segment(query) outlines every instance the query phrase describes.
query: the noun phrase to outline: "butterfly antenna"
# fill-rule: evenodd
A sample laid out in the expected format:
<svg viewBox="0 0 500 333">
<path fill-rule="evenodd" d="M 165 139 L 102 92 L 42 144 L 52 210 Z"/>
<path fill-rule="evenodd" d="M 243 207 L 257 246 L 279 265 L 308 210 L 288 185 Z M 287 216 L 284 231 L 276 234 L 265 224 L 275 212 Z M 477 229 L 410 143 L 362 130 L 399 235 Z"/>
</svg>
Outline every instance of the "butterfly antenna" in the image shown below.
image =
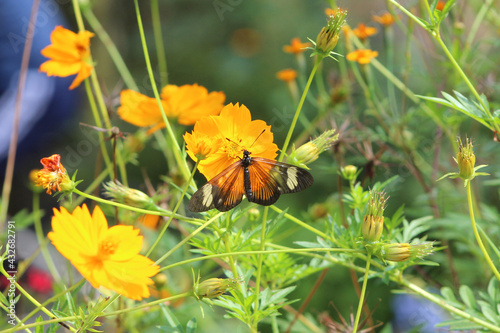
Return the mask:
<svg viewBox="0 0 500 333">
<path fill-rule="evenodd" d="M 249 148 L 251 148 L 259 138 L 266 130 L 265 128 L 256 138 L 252 144 L 251 144 Z"/>
</svg>

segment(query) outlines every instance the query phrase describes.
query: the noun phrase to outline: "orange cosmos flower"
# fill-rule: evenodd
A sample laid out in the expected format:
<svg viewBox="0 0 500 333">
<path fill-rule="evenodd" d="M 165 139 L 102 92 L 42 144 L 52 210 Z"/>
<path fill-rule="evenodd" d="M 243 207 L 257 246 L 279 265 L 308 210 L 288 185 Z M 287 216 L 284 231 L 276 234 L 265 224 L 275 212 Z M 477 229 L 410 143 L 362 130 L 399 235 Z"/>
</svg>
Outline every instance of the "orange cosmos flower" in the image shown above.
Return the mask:
<svg viewBox="0 0 500 333">
<path fill-rule="evenodd" d="M 326 8 L 324 11 L 327 16 L 335 16 L 337 12 L 337 10 L 330 8 Z"/>
<path fill-rule="evenodd" d="M 41 54 L 50 59 L 40 65 L 39 71 L 47 73 L 48 76 L 54 76 L 65 77 L 76 74 L 77 75 L 69 88 L 71 90 L 77 87 L 85 79 L 90 76 L 93 66 L 92 64 L 89 64 L 90 58 L 90 38 L 95 35 L 88 31 L 82 31 L 75 33 L 60 26 L 56 26 L 52 32 L 50 37 L 52 44 L 42 49 Z"/>
<path fill-rule="evenodd" d="M 61 157 L 58 153 L 46 158 L 42 158 L 40 161 L 44 168 L 36 173 L 37 178 L 35 182 L 37 186 L 40 186 L 44 188 L 48 194 L 52 194 L 52 191 L 69 192 L 73 190 L 75 185 L 73 181 L 69 177 L 63 165 L 60 163 Z"/>
<path fill-rule="evenodd" d="M 224 106 L 224 102 L 226 97 L 223 92 L 213 92 L 209 93 L 205 87 L 195 84 L 179 86 L 173 85 L 168 85 L 163 88 L 161 94 L 161 98 L 164 103 L 167 117 L 172 118 L 176 118 L 178 123 L 184 125 L 193 125 L 200 119 L 205 116 L 212 115 L 218 115 Z"/>
<path fill-rule="evenodd" d="M 443 1 L 440 0 L 436 5 L 436 10 L 442 11 L 444 8 L 446 4 L 446 3 L 447 2 Z"/>
<path fill-rule="evenodd" d="M 149 296 L 150 292 L 148 286 L 154 284 L 150 278 L 158 273 L 159 266 L 154 264 L 152 260 L 139 254 L 143 241 L 143 237 L 139 235 L 139 229 L 135 229 L 131 226 L 117 225 L 109 228 L 106 218 L 97 205 L 91 215 L 85 203 L 82 207 L 76 207 L 73 213 L 69 213 L 65 208 L 61 207 L 60 211 L 54 208 L 54 215 L 52 219 L 52 231 L 47 235 L 58 251 L 71 262 L 80 273 L 96 288 L 102 286 L 134 300 L 140 300 Z"/>
<path fill-rule="evenodd" d="M 388 11 L 380 16 L 373 15 L 372 17 L 374 21 L 375 21 L 383 25 L 384 26 L 389 26 L 395 23 L 395 19 Z"/>
<path fill-rule="evenodd" d="M 295 54 L 299 54 L 304 52 L 306 48 L 311 46 L 311 43 L 307 42 L 303 43 L 299 40 L 301 39 L 297 37 L 291 40 L 291 45 L 287 45 L 283 46 L 283 51 L 287 53 Z"/>
<path fill-rule="evenodd" d="M 117 110 L 118 115 L 125 121 L 139 127 L 145 127 L 154 126 L 148 130 L 148 134 L 155 132 L 155 131 L 165 127 L 161 113 L 161 111 L 155 98 L 151 98 L 135 91 L 127 89 L 121 92 L 120 97 L 121 106 Z"/>
<path fill-rule="evenodd" d="M 205 87 L 196 84 L 182 86 L 168 85 L 163 88 L 161 95 L 161 103 L 167 117 L 172 118 L 176 118 L 179 124 L 186 125 L 191 125 L 201 118 L 208 115 L 217 115 L 223 107 L 226 95 L 222 92 L 213 92 L 209 93 Z M 118 109 L 118 115 L 125 121 L 140 127 L 146 127 L 153 126 L 148 130 L 148 134 L 165 127 L 161 111 L 155 98 L 152 98 L 131 90 L 125 90 L 120 93 L 121 105 Z"/>
<path fill-rule="evenodd" d="M 352 29 L 352 31 L 355 35 L 357 37 L 362 40 L 363 40 L 377 33 L 377 29 L 374 27 L 369 27 L 364 24 L 360 23 L 361 24 L 358 24 L 357 28 Z"/>
<path fill-rule="evenodd" d="M 273 159 L 277 156 L 278 147 L 273 142 L 273 134 L 270 130 L 270 126 L 261 120 L 251 120 L 251 114 L 247 107 L 237 104 L 227 104 L 222 110 L 219 116 L 212 116 L 203 118 L 196 123 L 192 132 L 184 135 L 188 154 L 194 161 L 198 161 L 196 155 L 200 153 L 200 147 L 206 147 L 203 153 L 206 158 L 199 162 L 198 169 L 209 181 L 226 168 L 243 157 L 243 150 L 248 150 L 255 156 Z"/>
<path fill-rule="evenodd" d="M 276 77 L 280 80 L 284 81 L 285 82 L 290 82 L 294 81 L 297 77 L 297 73 L 295 70 L 291 69 L 285 69 L 278 72 L 277 71 Z"/>
<path fill-rule="evenodd" d="M 355 51 L 354 51 L 347 54 L 346 59 L 350 61 L 355 61 L 359 63 L 360 64 L 366 64 L 370 63 L 371 59 L 376 57 L 378 56 L 378 52 L 377 51 L 373 51 L 369 49 L 360 49 Z"/>
</svg>

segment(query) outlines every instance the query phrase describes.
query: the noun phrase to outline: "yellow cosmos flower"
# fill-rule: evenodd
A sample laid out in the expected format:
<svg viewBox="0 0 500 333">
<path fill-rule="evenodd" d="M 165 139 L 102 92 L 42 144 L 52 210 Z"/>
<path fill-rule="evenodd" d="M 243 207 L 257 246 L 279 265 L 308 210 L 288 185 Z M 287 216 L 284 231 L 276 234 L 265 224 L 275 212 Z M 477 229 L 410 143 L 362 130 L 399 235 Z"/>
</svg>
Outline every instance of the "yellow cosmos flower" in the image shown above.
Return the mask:
<svg viewBox="0 0 500 333">
<path fill-rule="evenodd" d="M 107 220 L 98 205 L 91 215 L 85 203 L 82 207 L 76 207 L 72 214 L 62 207 L 60 211 L 54 208 L 54 215 L 52 219 L 52 231 L 47 234 L 52 243 L 61 254 L 69 260 L 82 275 L 86 279 L 91 283 L 94 288 L 105 287 L 134 300 L 140 300 L 149 296 L 150 292 L 148 286 L 154 284 L 150 278 L 158 273 L 159 266 L 154 264 L 152 260 L 139 254 L 142 246 L 143 237 L 139 235 L 139 231 L 131 226 L 119 225 L 108 228 Z"/>
<path fill-rule="evenodd" d="M 209 93 L 205 87 L 195 84 L 179 86 L 168 85 L 163 88 L 161 95 L 161 103 L 167 117 L 177 119 L 178 124 L 187 125 L 192 125 L 198 120 L 205 116 L 219 114 L 224 105 L 226 95 L 222 92 L 213 92 Z M 166 126 L 156 99 L 131 90 L 125 90 L 120 93 L 121 105 L 118 109 L 118 115 L 125 121 L 140 127 L 152 127 L 147 131 L 150 134 Z"/>
<path fill-rule="evenodd" d="M 369 27 L 364 24 L 360 23 L 361 24 L 358 24 L 357 28 L 352 29 L 352 31 L 356 37 L 357 37 L 362 40 L 364 40 L 369 37 L 377 33 L 377 29 L 374 27 Z"/>
<path fill-rule="evenodd" d="M 161 98 L 164 103 L 167 117 L 172 118 L 176 118 L 178 123 L 182 125 L 193 125 L 200 119 L 205 116 L 214 115 L 218 115 L 224 106 L 224 102 L 226 97 L 223 92 L 213 92 L 209 93 L 205 87 L 195 84 L 179 86 L 173 85 L 168 85 L 163 88 L 161 94 Z"/>
<path fill-rule="evenodd" d="M 65 77 L 76 74 L 78 74 L 69 88 L 71 90 L 77 87 L 85 79 L 90 76 L 93 66 L 92 64 L 89 64 L 90 58 L 90 38 L 95 35 L 88 31 L 82 31 L 75 33 L 60 26 L 56 26 L 52 32 L 50 37 L 52 44 L 42 49 L 41 54 L 51 59 L 41 64 L 39 71 L 47 73 L 48 76 L 54 76 Z"/>
<path fill-rule="evenodd" d="M 371 59 L 376 57 L 378 56 L 378 52 L 377 51 L 373 51 L 369 49 L 360 49 L 355 51 L 354 51 L 347 54 L 346 59 L 350 61 L 355 61 L 363 65 L 370 63 Z"/>
<path fill-rule="evenodd" d="M 294 81 L 297 77 L 297 73 L 295 70 L 291 69 L 285 69 L 276 73 L 276 77 L 280 80 L 284 81 L 285 82 L 290 82 Z"/>
<path fill-rule="evenodd" d="M 45 167 L 37 172 L 36 177 L 35 184 L 44 188 L 48 194 L 52 194 L 52 191 L 58 191 L 69 192 L 73 190 L 75 185 L 73 181 L 69 177 L 66 170 L 60 161 L 61 157 L 58 153 L 46 158 L 42 158 L 40 162 Z"/>
<path fill-rule="evenodd" d="M 149 134 L 155 131 L 165 127 L 161 113 L 161 111 L 155 98 L 151 98 L 138 92 L 126 89 L 122 91 L 120 95 L 120 102 L 121 104 L 117 111 L 120 118 L 127 122 L 139 127 L 151 127 L 148 132 Z"/>
<path fill-rule="evenodd" d="M 255 156 L 271 159 L 276 158 L 278 147 L 273 142 L 273 134 L 270 130 L 270 126 L 261 120 L 251 120 L 251 116 L 250 112 L 246 106 L 237 104 L 228 104 L 222 110 L 220 115 L 207 117 L 203 118 L 196 123 L 192 132 L 184 135 L 188 154 L 194 161 L 198 160 L 196 156 L 201 146 L 208 147 L 212 147 L 212 151 L 205 151 L 205 159 L 201 160 L 198 166 L 198 170 L 209 180 L 214 177 L 226 168 L 243 157 L 243 151 L 248 150 Z"/>
<path fill-rule="evenodd" d="M 384 26 L 389 26 L 395 23 L 395 19 L 393 15 L 391 15 L 388 11 L 380 16 L 373 15 L 372 17 L 374 21 L 375 21 L 383 25 Z"/>
<path fill-rule="evenodd" d="M 311 46 L 311 43 L 307 42 L 303 43 L 301 42 L 300 38 L 296 37 L 291 40 L 291 44 L 283 46 L 283 51 L 287 53 L 295 54 L 299 54 L 305 52 L 306 48 Z"/>
</svg>

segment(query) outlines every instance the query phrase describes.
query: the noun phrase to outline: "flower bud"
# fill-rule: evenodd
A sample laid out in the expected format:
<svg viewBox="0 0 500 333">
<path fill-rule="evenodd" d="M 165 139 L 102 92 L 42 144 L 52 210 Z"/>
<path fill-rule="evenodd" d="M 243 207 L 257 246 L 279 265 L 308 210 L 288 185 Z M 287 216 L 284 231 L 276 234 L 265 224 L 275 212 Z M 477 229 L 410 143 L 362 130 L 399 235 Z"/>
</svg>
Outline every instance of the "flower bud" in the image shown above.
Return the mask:
<svg viewBox="0 0 500 333">
<path fill-rule="evenodd" d="M 356 179 L 358 171 L 357 167 L 353 165 L 347 165 L 341 169 L 341 174 L 343 178 L 349 181 L 353 181 Z"/>
<path fill-rule="evenodd" d="M 308 169 L 307 164 L 310 164 L 318 158 L 320 154 L 330 148 L 333 142 L 335 142 L 338 138 L 338 134 L 334 135 L 335 130 L 327 130 L 315 139 L 311 141 L 304 144 L 297 149 L 293 146 L 292 152 L 287 159 L 287 163 L 295 165 Z"/>
<path fill-rule="evenodd" d="M 249 209 L 248 213 L 248 217 L 250 221 L 256 221 L 260 219 L 261 214 L 259 209 L 255 207 L 253 207 Z"/>
<path fill-rule="evenodd" d="M 122 203 L 131 206 L 139 208 L 156 210 L 156 206 L 151 198 L 146 194 L 138 190 L 127 187 L 123 185 L 117 181 L 110 181 L 104 185 L 105 192 L 103 193 L 116 202 Z"/>
<path fill-rule="evenodd" d="M 411 259 L 420 258 L 420 259 L 432 253 L 433 251 L 433 242 L 425 242 L 420 244 L 398 243 L 384 244 L 380 249 L 379 257 L 384 260 L 398 262 L 405 261 Z"/>
<path fill-rule="evenodd" d="M 410 244 L 406 243 L 394 243 L 390 244 L 387 244 L 382 247 L 382 256 L 384 260 L 399 262 L 408 260 L 410 257 Z"/>
<path fill-rule="evenodd" d="M 464 146 L 460 138 L 458 139 L 459 145 L 459 151 L 455 160 L 458 164 L 459 172 L 458 176 L 465 180 L 470 180 L 474 178 L 475 174 L 475 156 L 473 152 L 473 146 L 469 138 L 466 138 L 466 145 Z"/>
<path fill-rule="evenodd" d="M 204 281 L 200 283 L 196 282 L 193 287 L 193 292 L 195 297 L 199 299 L 208 298 L 215 298 L 220 296 L 229 290 L 233 289 L 237 286 L 238 282 L 236 279 L 230 279 L 212 278 Z"/>
<path fill-rule="evenodd" d="M 383 214 L 387 200 L 385 192 L 378 192 L 370 191 L 370 200 L 368 204 L 368 208 L 363 220 L 362 231 L 363 238 L 367 241 L 372 242 L 378 241 L 382 234 L 383 228 L 384 218 Z"/>
<path fill-rule="evenodd" d="M 316 54 L 320 55 L 324 57 L 329 55 L 331 51 L 335 48 L 339 39 L 339 34 L 342 27 L 345 21 L 345 18 L 347 14 L 346 10 L 339 9 L 335 11 L 335 15 L 330 16 L 327 25 L 324 27 L 322 29 L 318 35 L 316 40 L 316 44 L 315 48 Z"/>
</svg>

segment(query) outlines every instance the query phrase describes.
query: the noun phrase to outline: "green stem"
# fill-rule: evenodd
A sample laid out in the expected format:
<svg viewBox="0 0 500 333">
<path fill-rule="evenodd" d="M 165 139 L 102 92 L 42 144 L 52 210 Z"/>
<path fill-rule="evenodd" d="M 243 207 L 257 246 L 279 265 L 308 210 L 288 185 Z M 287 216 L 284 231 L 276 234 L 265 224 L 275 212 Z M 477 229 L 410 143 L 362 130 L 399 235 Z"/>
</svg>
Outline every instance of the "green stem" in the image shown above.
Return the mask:
<svg viewBox="0 0 500 333">
<path fill-rule="evenodd" d="M 167 62 L 164 47 L 161 25 L 159 2 L 158 0 L 151 0 L 151 9 L 153 30 L 157 54 L 157 58 L 160 74 L 160 81 L 162 88 L 168 84 L 168 75 Z"/>
<path fill-rule="evenodd" d="M 426 24 L 427 23 L 422 20 L 421 20 L 416 16 L 409 11 L 404 7 L 394 0 L 389 0 L 392 4 L 396 6 L 397 8 L 403 12 L 409 17 L 426 30 L 428 30 L 428 28 Z"/>
<path fill-rule="evenodd" d="M 158 210 L 148 210 L 127 205 L 108 200 L 85 193 L 75 188 L 73 191 L 74 193 L 95 201 L 114 206 L 121 208 L 127 209 L 138 213 L 145 214 L 165 216 L 172 216 L 177 219 L 190 223 L 196 224 L 198 225 L 206 221 L 194 218 L 190 218 L 179 214 L 174 214 L 170 211 L 158 208 Z"/>
<path fill-rule="evenodd" d="M 146 255 L 148 257 L 152 252 L 159 242 L 169 226 L 173 218 L 181 204 L 184 197 L 189 187 L 190 183 L 193 178 L 199 164 L 200 160 L 198 160 L 192 170 L 190 177 L 185 184 L 183 191 L 167 222 L 164 226 L 161 231 L 158 235 L 155 241 L 151 247 L 148 251 Z"/>
<path fill-rule="evenodd" d="M 306 97 L 313 79 L 319 65 L 323 58 L 317 57 L 305 87 L 298 105 L 293 119 L 288 132 L 279 157 L 278 161 L 282 161 L 285 156 L 289 143 L 290 145 L 291 138 L 302 108 Z"/>
<path fill-rule="evenodd" d="M 105 103 L 100 85 L 97 76 L 95 69 L 92 69 L 90 76 L 90 80 L 92 84 L 95 94 L 101 115 L 107 129 L 111 129 L 112 125 L 109 117 L 107 108 Z M 121 180 L 124 185 L 128 187 L 128 183 L 126 171 L 125 164 L 121 155 L 121 151 L 122 150 L 118 149 L 112 153 L 116 156 L 116 162 L 120 170 Z M 79 31 L 84 31 L 85 29 L 83 22 L 83 19 L 78 0 L 73 0 L 73 4 L 74 10 L 78 25 Z M 89 99 L 93 92 L 86 86 Z M 89 54 L 89 61 L 93 64 L 92 56 L 93 55 Z M 110 166 L 108 163 L 107 165 L 108 169 Z M 100 137 L 102 141 L 102 134 Z M 103 126 L 97 125 L 99 127 Z M 114 174 L 114 172 L 109 173 Z M 113 175 L 115 177 L 118 175 Z"/>
<path fill-rule="evenodd" d="M 83 9 L 83 14 L 90 26 L 94 31 L 97 35 L 103 44 L 116 67 L 127 88 L 137 91 L 139 90 L 132 76 L 119 52 L 116 46 L 110 37 L 92 11 L 90 6 L 85 6 Z"/>
<path fill-rule="evenodd" d="M 181 294 L 157 300 L 134 307 L 129 308 L 110 312 L 106 313 L 102 313 L 99 317 L 107 317 L 135 311 L 152 307 L 166 302 L 170 302 L 180 298 L 190 297 L 192 294 L 191 292 L 187 292 Z M 77 320 L 82 318 L 75 316 L 69 316 L 67 317 L 62 317 L 35 323 L 25 325 L 23 328 L 28 328 L 41 326 L 42 327 L 55 323 L 73 321 Z M 17 331 L 18 329 L 11 328 L 6 330 L 2 331 L 2 333 L 8 333 Z M 77 332 L 73 327 L 69 328 L 74 332 Z"/>
<path fill-rule="evenodd" d="M 89 103 L 90 108 L 93 116 L 94 121 L 96 126 L 101 128 L 103 127 L 99 113 L 97 107 L 96 101 L 92 92 L 91 84 L 90 84 L 89 80 L 85 80 L 84 83 Z M 104 134 L 98 130 L 99 143 L 104 162 L 105 162 L 106 168 L 109 174 L 111 175 L 114 173 L 113 169 L 113 165 L 109 156 L 107 150 L 104 139 Z"/>
<path fill-rule="evenodd" d="M 356 333 L 358 328 L 361 311 L 364 305 L 364 301 L 369 272 L 370 265 L 371 261 L 371 254 L 369 251 L 367 258 L 365 272 L 362 288 L 361 292 L 357 311 L 353 329 L 351 332 Z"/>
<path fill-rule="evenodd" d="M 442 40 L 439 31 L 434 35 L 436 40 L 443 50 L 455 69 L 457 71 L 464 81 L 481 106 L 484 112 L 489 118 L 491 125 L 495 128 L 496 132 L 500 132 L 500 126 L 496 122 L 493 116 L 487 106 L 485 105 L 483 100 L 475 88 L 472 84 L 469 79 L 446 46 Z"/>
<path fill-rule="evenodd" d="M 143 26 L 139 7 L 138 0 L 134 0 L 134 2 L 136 13 L 139 31 L 147 69 L 150 81 L 154 95 L 158 103 L 158 105 L 161 111 L 162 118 L 166 126 L 166 130 L 171 141 L 172 141 L 173 147 L 172 151 L 173 151 L 176 162 L 185 180 L 189 179 L 190 172 L 185 159 L 181 155 L 181 150 L 178 142 L 176 138 L 175 134 L 163 108 L 160 97 L 159 92 L 155 80 L 151 64 L 151 62 L 148 50 Z"/>
<path fill-rule="evenodd" d="M 393 276 L 392 280 L 406 287 L 412 291 L 434 303 L 438 305 L 451 313 L 455 314 L 465 319 L 482 326 L 494 332 L 500 332 L 500 326 L 487 322 L 472 315 L 453 306 L 448 304 L 443 298 L 430 293 L 416 285 L 402 278 L 399 279 L 394 277 Z"/>
<path fill-rule="evenodd" d="M 467 195 L 470 217 L 474 234 L 478 244 L 490 268 L 495 275 L 498 280 L 500 280 L 500 273 L 494 265 L 489 255 L 484 246 L 480 236 L 478 232 L 473 209 L 473 202 L 472 198 L 470 181 L 468 181 L 466 186 L 467 190 Z"/>
<path fill-rule="evenodd" d="M 33 196 L 33 211 L 34 223 L 35 231 L 38 242 L 40 245 L 42 254 L 49 270 L 53 278 L 56 283 L 60 282 L 61 277 L 53 261 L 47 248 L 47 244 L 45 241 L 45 237 L 43 231 L 40 213 L 40 193 L 36 192 Z"/>
<path fill-rule="evenodd" d="M 463 51 L 461 52 L 460 63 L 464 64 L 469 54 L 471 47 L 473 41 L 475 37 L 482 22 L 483 22 L 493 3 L 493 0 L 486 0 L 475 17 L 472 25 L 469 31 L 464 47 Z"/>
<path fill-rule="evenodd" d="M 19 285 L 17 281 L 15 281 L 14 284 L 17 290 L 28 300 L 43 312 L 51 318 L 55 318 L 55 315 L 42 305 L 23 288 Z M 3 267 L 0 267 L 0 271 L 6 278 L 10 278 L 10 275 L 5 271 Z M 76 332 L 77 331 L 73 327 L 69 327 L 72 332 Z M 29 325 L 23 325 L 22 328 L 23 329 L 30 327 Z M 36 326 L 40 326 L 39 322 Z M 11 331 L 9 330 L 5 331 L 2 332 L 4 332 Z"/>
<path fill-rule="evenodd" d="M 45 307 L 50 303 L 58 301 L 61 296 L 67 296 L 68 302 L 69 300 L 69 296 L 68 296 L 70 292 L 79 287 L 87 281 L 83 277 L 79 282 L 64 290 L 58 293 L 47 300 L 43 303 L 42 302 L 41 306 Z M 40 309 L 40 307 L 37 307 L 31 312 L 23 318 L 23 320 L 19 323 L 21 324 L 25 323 L 27 320 L 37 313 Z M 18 325 L 17 324 L 14 328 L 18 327 Z"/>
<path fill-rule="evenodd" d="M 164 255 L 155 262 L 155 264 L 159 264 L 167 258 L 174 252 L 179 248 L 189 241 L 190 239 L 200 232 L 217 219 L 222 215 L 225 214 L 221 212 L 216 215 L 207 221 L 202 225 L 186 237 L 184 239 L 171 249 Z"/>
<path fill-rule="evenodd" d="M 329 240 L 337 244 L 336 240 L 324 233 L 318 230 L 304 222 L 300 220 L 292 215 L 285 213 L 283 216 L 302 227 L 310 231 L 323 238 L 324 239 Z M 277 207 L 273 205 L 269 207 L 280 214 L 284 212 L 283 211 Z"/>
<path fill-rule="evenodd" d="M 254 312 L 254 320 L 251 326 L 252 330 L 257 332 L 258 322 L 258 318 L 257 314 L 259 310 L 259 298 L 261 278 L 263 258 L 263 253 L 258 255 L 258 260 L 256 277 L 255 290 L 254 295 L 255 293 Z M 264 252 L 265 250 L 266 227 L 267 223 L 267 217 L 269 209 L 269 205 L 264 208 L 262 219 L 261 234 L 260 251 Z M 296 118 L 298 117 L 298 113 L 296 113 Z"/>
<path fill-rule="evenodd" d="M 181 261 L 175 263 L 161 268 L 160 271 L 164 271 L 170 269 L 183 265 L 199 261 L 210 259 L 226 257 L 230 257 L 246 255 L 258 255 L 263 254 L 265 255 L 283 253 L 298 253 L 321 252 L 328 252 L 351 253 L 356 253 L 360 251 L 355 249 L 326 248 L 305 248 L 301 249 L 285 248 L 286 249 L 270 250 L 266 250 L 244 251 L 224 253 L 219 254 L 207 255 L 202 257 L 198 257 Z M 273 246 L 270 244 L 266 243 L 266 245 Z"/>
</svg>

